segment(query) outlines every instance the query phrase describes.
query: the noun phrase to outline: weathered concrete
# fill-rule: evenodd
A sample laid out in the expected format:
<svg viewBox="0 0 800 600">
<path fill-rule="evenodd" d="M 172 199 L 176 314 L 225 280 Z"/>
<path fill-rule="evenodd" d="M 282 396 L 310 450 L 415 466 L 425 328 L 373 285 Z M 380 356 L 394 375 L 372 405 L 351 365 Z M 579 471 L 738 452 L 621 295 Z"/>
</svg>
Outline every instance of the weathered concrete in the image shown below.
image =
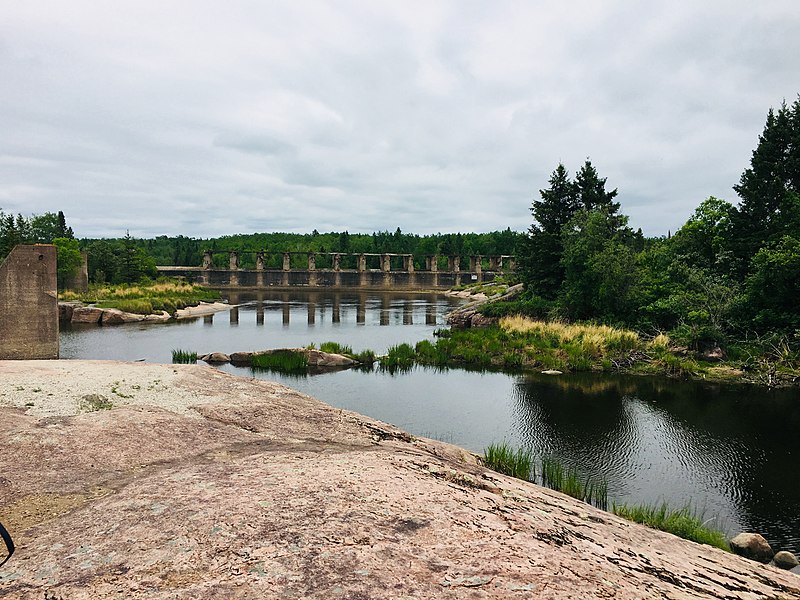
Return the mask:
<svg viewBox="0 0 800 600">
<path fill-rule="evenodd" d="M 278 384 L 230 376 L 209 367 L 92 361 L 0 362 L 0 474 L 0 515 L 17 543 L 17 553 L 0 570 L 0 596 L 17 599 L 330 598 L 657 598 L 800 599 L 800 579 L 796 575 L 636 525 L 568 497 L 482 468 L 474 455 L 451 445 L 411 436 L 387 424 L 331 407 Z"/>
<path fill-rule="evenodd" d="M 180 277 L 217 288 L 260 288 L 264 287 L 285 288 L 310 287 L 341 288 L 357 288 L 377 290 L 431 290 L 446 289 L 468 283 L 493 281 L 497 275 L 513 271 L 513 256 L 469 256 L 469 270 L 462 269 L 462 256 L 424 256 L 424 270 L 416 268 L 413 254 L 318 252 L 296 252 L 268 253 L 264 251 L 239 252 L 234 250 L 204 252 L 202 267 L 182 266 L 157 266 L 160 274 Z M 241 269 L 240 255 L 255 255 L 255 269 Z M 228 268 L 214 267 L 214 254 L 228 256 Z M 439 271 L 439 258 L 447 261 L 447 270 Z M 343 270 L 342 262 L 345 257 L 352 268 Z M 302 260 L 303 268 L 291 268 L 294 256 L 296 267 Z M 273 269 L 267 268 L 267 261 L 271 258 Z"/>
<path fill-rule="evenodd" d="M 17 245 L 0 265 L 0 359 L 56 359 L 59 355 L 59 334 L 58 323 L 59 313 L 57 293 L 57 253 L 54 245 Z"/>
</svg>

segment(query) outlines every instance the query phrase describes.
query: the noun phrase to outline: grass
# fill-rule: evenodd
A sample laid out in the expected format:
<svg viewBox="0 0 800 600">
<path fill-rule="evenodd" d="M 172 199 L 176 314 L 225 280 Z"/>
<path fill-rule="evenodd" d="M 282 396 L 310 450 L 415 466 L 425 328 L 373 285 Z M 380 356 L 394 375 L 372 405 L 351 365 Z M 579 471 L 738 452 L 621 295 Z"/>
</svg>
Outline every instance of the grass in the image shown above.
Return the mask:
<svg viewBox="0 0 800 600">
<path fill-rule="evenodd" d="M 730 547 L 725 535 L 720 531 L 708 526 L 699 515 L 688 506 L 677 510 L 671 510 L 665 502 L 660 505 L 613 505 L 612 512 L 617 515 L 640 524 L 671 533 L 679 537 L 725 550 L 730 552 Z"/>
<path fill-rule="evenodd" d="M 191 364 L 196 363 L 197 359 L 197 353 L 180 349 L 172 349 L 172 364 Z"/>
<path fill-rule="evenodd" d="M 514 450 L 505 443 L 500 444 L 491 444 L 485 449 L 483 460 L 485 465 L 489 468 L 496 471 L 510 476 L 529 481 L 535 479 L 535 466 L 533 456 L 530 451 L 521 448 Z"/>
<path fill-rule="evenodd" d="M 336 342 L 323 342 L 325 343 L 320 344 L 319 350 L 323 352 L 337 354 L 352 357 L 353 353 L 352 347 L 346 345 L 342 345 Z"/>
<path fill-rule="evenodd" d="M 606 481 L 594 481 L 590 478 L 582 478 L 575 467 L 566 467 L 559 461 L 552 457 L 543 457 L 542 462 L 542 485 L 556 490 L 605 510 L 608 505 L 608 487 Z"/>
<path fill-rule="evenodd" d="M 407 343 L 403 343 L 398 345 L 390 347 L 386 355 L 378 358 L 381 367 L 391 372 L 408 370 L 416 363 L 416 353 L 414 347 Z"/>
<path fill-rule="evenodd" d="M 60 294 L 60 301 L 79 301 L 95 305 L 101 308 L 116 308 L 125 312 L 140 314 L 150 314 L 162 311 L 172 314 L 178 309 L 196 305 L 203 301 L 211 301 L 220 299 L 219 293 L 200 286 L 173 279 L 161 278 L 154 282 L 146 281 L 139 284 L 97 285 L 90 286 L 89 291 L 84 293 L 65 291 Z"/>
<path fill-rule="evenodd" d="M 710 526 L 689 506 L 676 510 L 670 509 L 666 503 L 658 505 L 630 505 L 613 503 L 612 512 L 621 517 L 649 527 L 673 534 L 684 539 L 730 551 L 730 546 L 724 533 Z M 541 461 L 541 484 L 604 510 L 608 510 L 608 486 L 606 481 L 594 481 L 590 478 L 582 478 L 575 467 L 565 467 L 563 463 L 552 457 L 543 457 Z M 483 462 L 486 467 L 498 472 L 527 481 L 536 481 L 536 472 L 535 461 L 530 450 L 520 448 L 516 450 L 504 442 L 500 444 L 490 444 L 484 451 Z"/>
<path fill-rule="evenodd" d="M 289 350 L 281 350 L 277 351 L 253 355 L 251 365 L 254 370 L 271 370 L 285 372 L 295 372 L 306 371 L 308 367 L 308 361 L 306 356 L 302 353 Z"/>
</svg>

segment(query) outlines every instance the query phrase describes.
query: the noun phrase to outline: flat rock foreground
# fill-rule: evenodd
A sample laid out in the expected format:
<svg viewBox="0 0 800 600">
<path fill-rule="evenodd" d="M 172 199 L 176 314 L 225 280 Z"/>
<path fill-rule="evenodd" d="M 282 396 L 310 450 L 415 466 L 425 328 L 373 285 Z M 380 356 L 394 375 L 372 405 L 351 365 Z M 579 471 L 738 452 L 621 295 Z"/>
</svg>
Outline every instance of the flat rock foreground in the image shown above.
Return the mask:
<svg viewBox="0 0 800 600">
<path fill-rule="evenodd" d="M 330 406 L 278 384 L 231 376 L 206 366 L 84 361 L 0 361 L 0 518 L 16 541 L 17 551 L 0 570 L 0 597 L 41 599 L 122 598 L 643 598 L 800 598 L 800 577 L 625 521 L 555 492 L 483 469 L 474 455 L 451 445 L 411 436 L 387 424 Z"/>
</svg>

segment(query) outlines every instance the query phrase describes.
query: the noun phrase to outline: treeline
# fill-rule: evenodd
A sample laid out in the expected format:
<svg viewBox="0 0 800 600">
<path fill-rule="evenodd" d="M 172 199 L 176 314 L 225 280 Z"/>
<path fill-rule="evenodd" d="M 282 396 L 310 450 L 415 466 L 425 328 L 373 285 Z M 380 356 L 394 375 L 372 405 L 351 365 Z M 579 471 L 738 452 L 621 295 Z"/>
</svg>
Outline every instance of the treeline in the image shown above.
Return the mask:
<svg viewBox="0 0 800 600">
<path fill-rule="evenodd" d="M 393 232 L 381 231 L 370 234 L 339 232 L 320 233 L 315 230 L 308 234 L 284 233 L 264 233 L 242 234 L 203 239 L 180 236 L 174 237 L 160 236 L 153 239 L 137 240 L 137 244 L 159 265 L 198 266 L 202 264 L 203 251 L 209 250 L 222 252 L 214 257 L 215 266 L 224 267 L 228 259 L 224 251 L 233 250 L 247 253 L 240 256 L 240 267 L 252 268 L 256 265 L 254 252 L 265 251 L 270 254 L 267 258 L 267 268 L 281 268 L 282 252 L 304 252 L 379 253 L 415 254 L 416 268 L 423 268 L 425 255 L 459 255 L 465 257 L 476 255 L 513 255 L 522 234 L 509 229 L 487 233 L 466 233 L 421 235 L 404 233 L 398 228 Z M 355 258 L 342 260 L 342 268 L 355 268 Z M 320 258 L 319 267 L 325 267 L 328 259 Z"/>
<path fill-rule="evenodd" d="M 587 160 L 572 180 L 564 165 L 559 165 L 531 208 L 534 221 L 518 247 L 519 274 L 527 289 L 523 301 L 513 308 L 534 315 L 622 324 L 649 332 L 670 331 L 672 337 L 695 349 L 724 346 L 728 340 L 773 332 L 796 344 L 800 331 L 800 111 L 800 99 L 791 106 L 784 104 L 777 111 L 771 110 L 749 165 L 734 188 L 741 201 L 735 206 L 713 196 L 702 202 L 688 221 L 674 235 L 649 240 L 631 229 L 616 200 L 617 190 L 606 190 L 606 181 Z"/>
</svg>

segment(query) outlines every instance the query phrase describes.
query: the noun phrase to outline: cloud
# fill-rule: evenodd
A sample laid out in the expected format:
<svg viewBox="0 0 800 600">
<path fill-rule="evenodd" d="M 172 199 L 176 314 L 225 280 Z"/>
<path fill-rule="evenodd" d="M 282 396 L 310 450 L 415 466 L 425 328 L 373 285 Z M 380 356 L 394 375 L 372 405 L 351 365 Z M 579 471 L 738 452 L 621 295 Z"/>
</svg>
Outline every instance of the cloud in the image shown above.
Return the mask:
<svg viewBox="0 0 800 600">
<path fill-rule="evenodd" d="M 791 2 L 774 0 L 745 6 L 721 2 L 530 2 L 412 2 L 393 4 L 365 2 L 116 2 L 111 5 L 78 0 L 71 2 L 4 3 L 0 18 L 0 208 L 25 214 L 62 210 L 79 236 L 182 234 L 201 237 L 252 231 L 401 230 L 421 233 L 528 228 L 530 203 L 560 160 L 574 173 L 588 156 L 618 194 L 632 225 L 656 236 L 678 228 L 706 196 L 736 200 L 731 188 L 746 167 L 770 106 L 796 99 L 800 77 L 800 16 Z"/>
</svg>

